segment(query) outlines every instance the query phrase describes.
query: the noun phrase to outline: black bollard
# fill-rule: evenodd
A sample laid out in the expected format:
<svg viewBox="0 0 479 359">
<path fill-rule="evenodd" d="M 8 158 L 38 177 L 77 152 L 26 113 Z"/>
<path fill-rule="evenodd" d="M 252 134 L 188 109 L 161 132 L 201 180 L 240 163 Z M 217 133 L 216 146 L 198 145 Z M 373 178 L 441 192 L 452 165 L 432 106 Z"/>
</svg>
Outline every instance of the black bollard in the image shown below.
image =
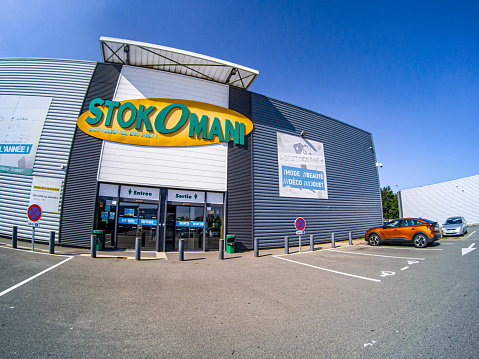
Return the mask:
<svg viewBox="0 0 479 359">
<path fill-rule="evenodd" d="M 17 248 L 17 226 L 13 226 L 12 229 L 12 248 Z"/>
<path fill-rule="evenodd" d="M 54 254 L 54 246 L 55 236 L 55 232 L 53 231 L 50 232 L 49 245 L 49 254 Z"/>
<path fill-rule="evenodd" d="M 184 239 L 179 239 L 179 243 L 178 256 L 179 261 L 184 261 Z"/>
<path fill-rule="evenodd" d="M 220 239 L 219 242 L 219 259 L 222 260 L 224 259 L 224 239 Z"/>
<path fill-rule="evenodd" d="M 141 260 L 141 237 L 139 236 L 138 235 L 135 239 L 135 260 Z"/>
<path fill-rule="evenodd" d="M 289 237 L 287 236 L 285 236 L 285 254 L 289 254 Z"/>
<path fill-rule="evenodd" d="M 314 251 L 314 236 L 312 235 L 310 235 L 310 251 Z"/>
<path fill-rule="evenodd" d="M 96 237 L 95 235 L 91 235 L 91 258 L 96 258 Z"/>
<path fill-rule="evenodd" d="M 254 240 L 254 255 L 255 257 L 259 257 L 259 241 L 258 237 L 255 237 Z"/>
<path fill-rule="evenodd" d="M 353 245 L 352 240 L 352 232 L 349 232 L 349 245 Z"/>
</svg>

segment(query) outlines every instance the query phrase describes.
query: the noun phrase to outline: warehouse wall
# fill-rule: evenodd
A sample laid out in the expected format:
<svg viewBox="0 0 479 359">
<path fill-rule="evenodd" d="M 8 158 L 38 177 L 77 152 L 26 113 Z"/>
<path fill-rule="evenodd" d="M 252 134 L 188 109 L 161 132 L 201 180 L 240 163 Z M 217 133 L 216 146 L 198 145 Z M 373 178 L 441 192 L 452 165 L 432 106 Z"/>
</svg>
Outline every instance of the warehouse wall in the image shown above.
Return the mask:
<svg viewBox="0 0 479 359">
<path fill-rule="evenodd" d="M 69 245 L 90 247 L 90 237 L 92 233 L 97 187 L 97 175 L 103 141 L 88 135 L 77 127 L 70 155 L 62 211 L 60 234 L 60 243 Z M 99 98 L 111 100 L 115 91 L 122 66 L 117 64 L 98 63 L 90 83 L 83 105 L 81 113 L 86 112 L 92 99 Z"/>
<path fill-rule="evenodd" d="M 468 223 L 479 224 L 479 175 L 469 177 L 405 190 L 399 191 L 400 199 L 400 205 L 401 215 L 405 217 L 420 217 L 436 221 L 443 224 L 448 217 L 461 216 L 465 218 Z"/>
<path fill-rule="evenodd" d="M 367 229 L 382 224 L 381 197 L 373 143 L 371 134 L 347 124 L 302 108 L 257 94 L 252 93 L 252 120 L 254 124 L 252 148 L 253 170 L 253 215 L 254 237 L 260 238 L 260 247 L 284 246 L 284 236 L 289 235 L 292 243 L 298 243 L 298 237 L 295 233 L 294 222 L 298 216 L 306 219 L 307 224 L 305 241 L 309 241 L 309 235 L 314 234 L 317 241 L 330 240 L 331 233 L 335 233 L 336 239 L 347 239 L 349 230 L 353 232 L 353 237 L 362 237 Z M 277 139 L 277 131 L 299 137 L 300 131 L 306 131 L 305 139 L 323 142 L 326 165 L 328 199 L 292 198 L 279 196 L 279 185 Z"/>
<path fill-rule="evenodd" d="M 70 60 L 13 58 L 11 59 L 0 59 L 0 95 L 33 96 L 48 97 L 52 99 L 40 139 L 33 168 L 33 176 L 47 177 L 65 180 L 66 171 L 62 166 L 67 165 L 72 141 L 81 107 L 96 64 L 92 62 Z M 32 176 L 7 173 L 0 173 L 0 235 L 11 235 L 12 225 L 17 225 L 19 238 L 31 239 L 31 228 L 27 226 L 27 218 L 26 213 L 29 203 L 32 180 Z M 36 240 L 48 241 L 50 231 L 55 231 L 58 239 L 60 213 L 44 213 L 41 220 L 40 226 L 36 231 Z"/>
</svg>

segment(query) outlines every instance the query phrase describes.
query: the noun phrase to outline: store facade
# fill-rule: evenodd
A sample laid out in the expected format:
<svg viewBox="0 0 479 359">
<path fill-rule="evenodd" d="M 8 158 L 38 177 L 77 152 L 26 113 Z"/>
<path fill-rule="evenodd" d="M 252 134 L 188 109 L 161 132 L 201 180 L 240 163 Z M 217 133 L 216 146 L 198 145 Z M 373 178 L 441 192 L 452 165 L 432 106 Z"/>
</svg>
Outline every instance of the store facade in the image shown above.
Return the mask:
<svg viewBox="0 0 479 359">
<path fill-rule="evenodd" d="M 331 118 L 247 90 L 258 74 L 255 70 L 204 56 L 154 45 L 109 38 L 101 38 L 103 62 L 72 62 L 77 67 L 68 69 L 68 78 L 60 67 L 73 64 L 64 60 L 0 59 L 0 84 L 9 85 L 1 88 L 0 97 L 5 103 L 17 97 L 48 97 L 55 108 L 44 106 L 47 112 L 31 174 L 11 173 L 11 166 L 0 173 L 0 187 L 15 197 L 0 205 L 9 220 L 0 224 L 1 235 L 9 235 L 12 225 L 18 225 L 20 236 L 29 238 L 24 211 L 32 199 L 32 185 L 36 177 L 60 181 L 58 210 L 46 213 L 44 224 L 39 230 L 39 241 L 47 240 L 49 231 L 55 230 L 59 244 L 88 247 L 92 230 L 105 230 L 107 249 L 134 248 L 135 237 L 141 236 L 143 248 L 159 251 L 177 251 L 179 239 L 183 239 L 187 251 L 218 250 L 219 239 L 234 233 L 239 248 L 252 248 L 253 238 L 259 237 L 261 247 L 280 246 L 286 234 L 295 239 L 294 219 L 302 216 L 309 222 L 305 234 L 314 234 L 317 241 L 326 240 L 334 231 L 340 239 L 352 232 L 355 237 L 363 236 L 364 230 L 381 222 L 381 200 L 374 148 L 371 134 Z M 64 85 L 82 76 L 81 89 L 64 93 Z M 42 164 L 42 154 L 49 159 L 51 169 Z M 55 143 L 51 141 L 52 133 L 62 133 Z M 58 71 L 56 78 L 47 76 L 53 69 Z M 22 84 L 22 70 L 29 90 Z M 68 104 L 76 103 L 76 108 L 64 108 Z M 68 124 L 64 119 L 63 113 L 69 115 Z"/>
</svg>

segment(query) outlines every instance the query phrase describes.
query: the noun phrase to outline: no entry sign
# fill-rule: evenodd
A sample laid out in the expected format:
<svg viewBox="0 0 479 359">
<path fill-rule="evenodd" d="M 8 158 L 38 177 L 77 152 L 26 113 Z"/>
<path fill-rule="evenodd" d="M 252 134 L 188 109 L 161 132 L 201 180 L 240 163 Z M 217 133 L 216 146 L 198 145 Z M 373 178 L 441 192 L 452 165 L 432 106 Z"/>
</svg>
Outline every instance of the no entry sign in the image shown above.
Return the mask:
<svg viewBox="0 0 479 359">
<path fill-rule="evenodd" d="M 304 231 L 306 227 L 306 222 L 304 218 L 300 217 L 298 217 L 295 221 L 295 227 L 297 231 Z"/>
<path fill-rule="evenodd" d="M 40 206 L 36 204 L 33 204 L 29 206 L 27 212 L 28 219 L 33 222 L 35 222 L 39 221 L 42 215 L 42 210 Z"/>
</svg>

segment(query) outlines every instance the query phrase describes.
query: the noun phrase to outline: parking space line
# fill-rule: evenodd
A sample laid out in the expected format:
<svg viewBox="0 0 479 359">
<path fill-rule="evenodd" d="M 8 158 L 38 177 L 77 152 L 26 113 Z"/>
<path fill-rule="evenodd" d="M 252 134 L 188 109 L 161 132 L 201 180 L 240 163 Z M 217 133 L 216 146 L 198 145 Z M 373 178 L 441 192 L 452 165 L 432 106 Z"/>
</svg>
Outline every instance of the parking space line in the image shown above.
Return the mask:
<svg viewBox="0 0 479 359">
<path fill-rule="evenodd" d="M 402 247 L 391 247 L 387 246 L 387 247 L 376 246 L 364 245 L 360 245 L 361 247 L 365 247 L 375 249 L 388 248 L 392 249 L 407 250 L 423 251 L 425 250 L 424 248 L 420 249 L 421 248 Z M 425 249 L 428 251 L 434 251 L 432 250 L 441 251 L 444 249 L 429 248 Z"/>
<path fill-rule="evenodd" d="M 426 260 L 423 258 L 419 258 L 403 257 L 391 256 L 383 255 L 371 254 L 367 253 L 349 252 L 337 250 L 331 250 L 331 251 L 339 253 L 348 254 L 359 255 L 370 256 L 388 258 L 398 259 L 417 260 Z"/>
<path fill-rule="evenodd" d="M 321 270 L 333 273 L 347 276 L 360 279 L 376 282 L 381 282 L 381 280 L 365 277 L 347 273 L 332 270 L 325 268 L 320 267 L 292 260 L 278 256 L 273 256 L 273 257 L 287 261 L 298 264 L 302 265 Z"/>
<path fill-rule="evenodd" d="M 38 277 L 59 266 L 73 258 L 74 257 L 68 256 L 66 259 L 50 267 L 23 281 L 1 292 L 0 293 L 0 297 L 21 286 Z M 27 253 L 45 254 L 46 253 L 30 252 L 24 251 Z M 62 255 L 60 256 L 64 257 L 66 256 Z"/>
</svg>

